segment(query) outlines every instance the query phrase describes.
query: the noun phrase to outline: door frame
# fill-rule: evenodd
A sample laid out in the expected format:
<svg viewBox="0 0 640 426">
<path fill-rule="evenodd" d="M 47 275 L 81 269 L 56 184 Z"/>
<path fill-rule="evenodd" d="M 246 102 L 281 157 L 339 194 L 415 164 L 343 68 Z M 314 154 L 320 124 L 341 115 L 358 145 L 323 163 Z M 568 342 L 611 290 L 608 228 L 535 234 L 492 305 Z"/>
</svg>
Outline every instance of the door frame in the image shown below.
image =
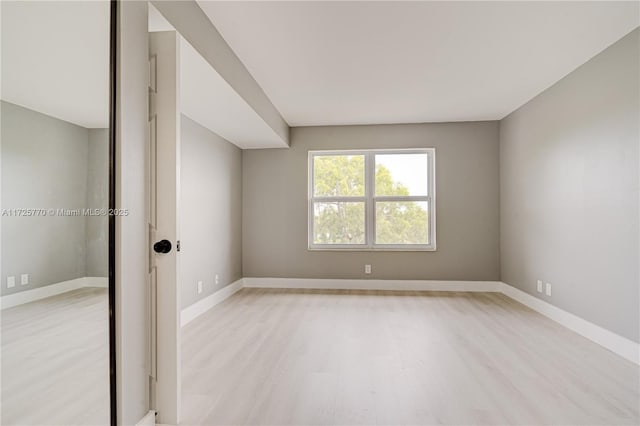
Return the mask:
<svg viewBox="0 0 640 426">
<path fill-rule="evenodd" d="M 151 331 L 150 348 L 151 406 L 158 414 L 157 421 L 164 424 L 179 424 L 181 407 L 181 365 L 180 290 L 178 279 L 180 268 L 180 207 L 180 132 L 181 118 L 179 110 L 180 74 L 180 35 L 175 31 L 162 31 L 149 33 L 149 116 L 147 182 L 147 215 L 149 234 L 149 261 L 148 286 L 151 292 L 150 303 Z M 165 239 L 173 245 L 168 252 L 154 251 L 154 244 Z"/>
<path fill-rule="evenodd" d="M 109 185 L 108 208 L 112 213 L 117 208 L 116 201 L 116 166 L 117 108 L 117 66 L 118 18 L 118 0 L 110 0 L 109 80 Z M 109 344 L 110 422 L 111 426 L 117 426 L 117 380 L 116 360 L 117 354 L 116 339 L 116 215 L 110 214 L 108 218 L 108 280 Z"/>
</svg>

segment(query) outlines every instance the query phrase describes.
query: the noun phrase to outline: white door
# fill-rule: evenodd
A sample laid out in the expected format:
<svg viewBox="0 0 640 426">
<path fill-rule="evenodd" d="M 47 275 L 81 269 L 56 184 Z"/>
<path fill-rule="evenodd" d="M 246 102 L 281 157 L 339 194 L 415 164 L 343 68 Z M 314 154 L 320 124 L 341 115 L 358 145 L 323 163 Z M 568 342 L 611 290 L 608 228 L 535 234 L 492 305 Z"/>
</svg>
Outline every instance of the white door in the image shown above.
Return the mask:
<svg viewBox="0 0 640 426">
<path fill-rule="evenodd" d="M 148 207 L 150 265 L 149 271 L 151 326 L 150 357 L 150 395 L 152 407 L 158 412 L 157 423 L 177 425 L 180 419 L 181 372 L 180 367 L 180 296 L 177 281 L 179 269 L 179 234 L 178 225 L 180 158 L 179 69 L 179 41 L 176 32 L 156 32 L 149 34 L 150 52 L 149 117 L 148 182 Z"/>
</svg>

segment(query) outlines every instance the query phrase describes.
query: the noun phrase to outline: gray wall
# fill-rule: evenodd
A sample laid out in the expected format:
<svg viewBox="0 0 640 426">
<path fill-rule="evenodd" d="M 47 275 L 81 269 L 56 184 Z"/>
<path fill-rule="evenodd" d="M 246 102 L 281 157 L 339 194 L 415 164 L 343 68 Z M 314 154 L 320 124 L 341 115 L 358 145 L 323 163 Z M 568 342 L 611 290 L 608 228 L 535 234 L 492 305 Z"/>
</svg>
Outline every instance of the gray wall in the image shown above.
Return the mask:
<svg viewBox="0 0 640 426">
<path fill-rule="evenodd" d="M 507 283 L 594 323 L 635 341 L 639 341 L 639 210 L 639 47 L 639 31 L 635 30 L 503 120 L 500 129 L 502 280 Z M 552 282 L 552 296 L 548 297 L 536 292 L 536 279 Z"/>
<path fill-rule="evenodd" d="M 47 208 L 82 209 L 87 207 L 88 184 L 95 186 L 97 178 L 89 179 L 87 162 L 89 158 L 89 130 L 7 102 L 2 102 L 2 205 L 4 209 L 19 208 Z M 87 243 L 94 239 L 87 235 L 86 217 L 82 216 L 48 216 L 34 217 L 2 217 L 2 295 L 10 294 L 51 284 L 87 276 Z M 6 289 L 6 276 L 16 276 L 15 288 Z M 30 275 L 30 283 L 25 286 L 20 285 L 20 275 L 25 273 Z M 91 258 L 91 264 L 106 263 L 108 259 L 97 259 L 97 255 Z"/>
<path fill-rule="evenodd" d="M 242 277 L 242 150 L 183 115 L 181 127 L 181 184 L 180 229 L 181 248 L 180 257 L 180 278 L 182 306 L 186 307 Z M 203 281 L 203 293 L 197 294 L 197 281 Z M 215 284 L 215 274 L 219 274 L 219 284 Z"/>
<path fill-rule="evenodd" d="M 89 129 L 87 172 L 87 207 L 93 209 L 108 209 L 109 183 L 109 129 Z M 86 216 L 86 275 L 92 277 L 108 277 L 108 215 Z"/>
<path fill-rule="evenodd" d="M 368 278 L 389 279 L 465 280 L 499 280 L 499 211 L 498 122 L 476 122 L 469 123 L 414 124 L 400 125 L 313 127 L 292 128 L 291 132 L 292 148 L 243 151 L 243 276 L 248 277 Z M 417 147 L 436 147 L 437 252 L 344 252 L 307 250 L 307 154 L 309 150 L 326 149 L 393 148 L 412 148 Z M 373 274 L 364 275 L 364 263 L 372 265 Z"/>
</svg>

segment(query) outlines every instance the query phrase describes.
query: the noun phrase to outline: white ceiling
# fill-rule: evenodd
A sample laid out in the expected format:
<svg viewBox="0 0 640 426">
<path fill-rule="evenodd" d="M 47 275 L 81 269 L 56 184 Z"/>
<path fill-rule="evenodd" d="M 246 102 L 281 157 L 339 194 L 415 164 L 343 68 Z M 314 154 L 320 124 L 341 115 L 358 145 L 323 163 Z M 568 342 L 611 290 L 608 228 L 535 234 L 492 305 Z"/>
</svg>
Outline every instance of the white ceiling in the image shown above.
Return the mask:
<svg viewBox="0 0 640 426">
<path fill-rule="evenodd" d="M 149 32 L 168 31 L 175 31 L 175 29 L 154 6 L 150 3 L 148 3 L 148 28 Z"/>
<path fill-rule="evenodd" d="M 348 124 L 459 121 L 501 119 L 639 25 L 639 2 L 245 2 L 198 1 L 201 7 L 291 126 Z"/>
<path fill-rule="evenodd" d="M 218 73 L 195 49 L 192 45 L 181 37 L 180 42 L 180 112 L 215 133 L 243 149 L 270 148 L 288 147 L 282 140 L 251 107 Z M 153 5 L 149 4 L 149 32 L 176 30 Z"/>
<path fill-rule="evenodd" d="M 88 128 L 108 128 L 109 108 L 109 1 L 63 2 L 20 2 L 2 1 L 0 5 L 2 16 L 2 64 L 1 99 Z"/>
<path fill-rule="evenodd" d="M 286 148 L 286 144 L 256 112 L 211 66 L 189 43 L 181 38 L 180 51 L 180 108 L 182 113 L 225 139 L 244 149 L 271 148 Z"/>
</svg>

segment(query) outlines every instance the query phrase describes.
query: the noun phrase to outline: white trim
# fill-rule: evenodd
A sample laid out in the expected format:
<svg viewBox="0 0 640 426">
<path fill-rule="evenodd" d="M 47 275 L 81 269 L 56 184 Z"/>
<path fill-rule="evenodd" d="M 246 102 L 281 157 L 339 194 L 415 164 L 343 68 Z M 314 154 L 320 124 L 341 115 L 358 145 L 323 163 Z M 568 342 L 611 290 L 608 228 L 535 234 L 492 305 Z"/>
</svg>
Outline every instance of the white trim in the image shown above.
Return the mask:
<svg viewBox="0 0 640 426">
<path fill-rule="evenodd" d="M 91 287 L 104 288 L 108 288 L 108 278 L 106 277 L 83 277 L 84 283 L 83 287 Z"/>
<path fill-rule="evenodd" d="M 454 291 L 477 292 L 499 292 L 503 283 L 496 281 L 447 281 L 425 280 L 390 280 L 368 279 L 320 279 L 298 278 L 244 278 L 244 287 L 255 288 L 323 289 L 368 290 L 426 291 Z"/>
<path fill-rule="evenodd" d="M 522 291 L 506 283 L 502 283 L 501 292 L 512 299 L 549 318 L 563 326 L 602 346 L 609 350 L 634 363 L 640 365 L 640 344 L 612 332 L 561 309 L 547 302 Z"/>
<path fill-rule="evenodd" d="M 66 281 L 24 291 L 7 295 L 0 297 L 0 309 L 4 310 L 9 308 L 39 300 L 57 295 L 82 288 L 93 287 L 108 288 L 108 278 L 98 277 L 82 277 L 75 279 Z"/>
<path fill-rule="evenodd" d="M 243 279 L 240 279 L 201 300 L 181 310 L 180 319 L 180 325 L 183 327 L 218 304 L 225 300 L 243 288 Z"/>
<path fill-rule="evenodd" d="M 136 423 L 136 426 L 155 426 L 156 424 L 156 413 L 154 410 L 150 410 L 145 416 Z"/>
</svg>

